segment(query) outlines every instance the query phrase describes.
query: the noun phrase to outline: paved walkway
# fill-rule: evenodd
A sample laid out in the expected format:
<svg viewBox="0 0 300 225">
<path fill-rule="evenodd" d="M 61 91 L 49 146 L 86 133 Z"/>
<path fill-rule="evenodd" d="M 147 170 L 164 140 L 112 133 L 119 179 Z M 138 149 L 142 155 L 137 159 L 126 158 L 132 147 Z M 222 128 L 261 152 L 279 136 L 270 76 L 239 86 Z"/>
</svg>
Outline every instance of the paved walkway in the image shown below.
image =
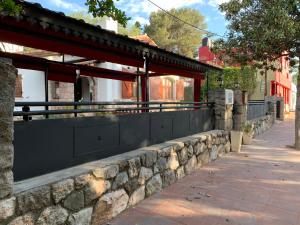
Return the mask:
<svg viewBox="0 0 300 225">
<path fill-rule="evenodd" d="M 137 207 L 127 210 L 109 224 L 115 225 L 218 225 L 300 225 L 300 152 L 285 147 L 293 142 L 294 131 L 293 127 L 294 121 L 290 120 L 275 124 L 271 130 L 256 138 L 251 146 L 244 146 L 241 154 L 231 154 L 204 167 L 161 192 L 141 202 Z"/>
</svg>

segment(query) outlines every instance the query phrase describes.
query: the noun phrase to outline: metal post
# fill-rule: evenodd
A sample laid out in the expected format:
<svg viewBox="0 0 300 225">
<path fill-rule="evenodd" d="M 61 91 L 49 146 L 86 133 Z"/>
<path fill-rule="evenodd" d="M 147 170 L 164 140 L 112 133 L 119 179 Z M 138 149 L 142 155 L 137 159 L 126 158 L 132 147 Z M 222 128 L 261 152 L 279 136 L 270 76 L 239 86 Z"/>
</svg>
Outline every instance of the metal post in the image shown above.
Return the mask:
<svg viewBox="0 0 300 225">
<path fill-rule="evenodd" d="M 207 88 L 206 95 L 206 100 L 208 104 L 209 92 L 209 77 L 207 71 L 206 73 L 206 90 Z"/>
<path fill-rule="evenodd" d="M 49 89 L 48 80 L 49 70 L 47 65 L 45 72 L 45 102 L 47 102 L 48 104 L 49 100 Z M 49 109 L 49 106 L 45 106 L 45 108 L 48 112 Z M 49 114 L 47 114 L 44 116 L 48 119 L 49 118 Z"/>
<path fill-rule="evenodd" d="M 145 102 L 149 102 L 149 61 L 147 57 L 145 59 L 145 73 L 141 78 L 142 94 L 142 101 Z M 149 105 L 147 104 L 143 104 L 143 107 L 147 107 L 148 109 Z M 142 110 L 143 112 L 147 112 L 150 110 L 146 109 L 148 110 Z"/>
<path fill-rule="evenodd" d="M 194 81 L 194 102 L 200 102 L 200 98 L 201 86 L 201 79 L 197 77 L 197 79 L 195 76 Z M 199 104 L 194 104 L 196 110 L 197 109 L 199 108 Z"/>
<path fill-rule="evenodd" d="M 137 107 L 138 108 L 139 108 L 140 96 L 140 80 L 139 67 L 137 67 L 137 71 L 136 82 L 136 92 L 137 104 L 138 102 Z M 139 110 L 136 111 L 139 112 Z"/>
</svg>

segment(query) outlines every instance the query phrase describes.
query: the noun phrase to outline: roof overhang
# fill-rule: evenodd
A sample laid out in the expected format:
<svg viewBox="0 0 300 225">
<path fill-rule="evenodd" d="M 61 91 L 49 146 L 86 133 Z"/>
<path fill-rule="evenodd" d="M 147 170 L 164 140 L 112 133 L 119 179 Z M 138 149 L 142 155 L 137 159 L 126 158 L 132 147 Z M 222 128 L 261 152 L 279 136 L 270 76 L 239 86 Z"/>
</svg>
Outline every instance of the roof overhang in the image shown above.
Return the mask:
<svg viewBox="0 0 300 225">
<path fill-rule="evenodd" d="M 11 43 L 34 48 L 82 57 L 93 60 L 98 60 L 138 67 L 144 67 L 144 57 L 149 58 L 150 66 L 154 72 L 171 73 L 175 75 L 194 76 L 202 74 L 209 70 L 223 70 L 221 68 L 203 63 L 141 42 L 130 38 L 101 28 L 101 27 L 88 24 L 83 21 L 68 17 L 62 13 L 58 13 L 41 7 L 40 5 L 16 0 L 17 3 L 22 5 L 23 11 L 21 15 L 13 17 L 8 15 L 4 12 L 0 12 L 0 41 Z"/>
</svg>

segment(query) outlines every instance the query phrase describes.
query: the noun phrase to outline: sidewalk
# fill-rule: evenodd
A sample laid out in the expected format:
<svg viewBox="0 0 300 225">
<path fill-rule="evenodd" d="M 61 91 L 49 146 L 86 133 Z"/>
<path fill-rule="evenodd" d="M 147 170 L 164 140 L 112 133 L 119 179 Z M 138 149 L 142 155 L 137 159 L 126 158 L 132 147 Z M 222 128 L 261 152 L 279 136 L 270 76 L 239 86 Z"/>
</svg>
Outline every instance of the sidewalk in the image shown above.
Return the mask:
<svg viewBox="0 0 300 225">
<path fill-rule="evenodd" d="M 276 123 L 271 130 L 256 138 L 250 146 L 244 146 L 241 154 L 230 154 L 204 167 L 167 188 L 161 192 L 141 202 L 137 207 L 127 210 L 110 223 L 110 225 L 224 225 L 300 225 L 300 152 L 284 147 L 293 143 L 294 133 L 294 121 L 290 119 L 284 122 Z"/>
</svg>

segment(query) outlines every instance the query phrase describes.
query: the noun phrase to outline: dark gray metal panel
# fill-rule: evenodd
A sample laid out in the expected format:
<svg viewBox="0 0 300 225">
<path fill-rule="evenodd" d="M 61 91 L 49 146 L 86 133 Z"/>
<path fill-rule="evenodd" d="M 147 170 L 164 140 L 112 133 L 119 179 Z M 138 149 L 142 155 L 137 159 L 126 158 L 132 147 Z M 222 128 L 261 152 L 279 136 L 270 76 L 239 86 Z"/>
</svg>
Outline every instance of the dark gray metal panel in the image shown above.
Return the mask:
<svg viewBox="0 0 300 225">
<path fill-rule="evenodd" d="M 250 120 L 258 118 L 266 115 L 266 109 L 265 104 L 264 102 L 260 102 L 258 103 L 250 103 L 248 104 L 247 115 L 247 119 Z"/>
<path fill-rule="evenodd" d="M 176 111 L 178 112 L 174 112 L 172 118 L 173 116 L 173 138 L 177 138 L 185 136 L 191 133 L 190 126 L 190 122 L 189 124 L 190 118 L 190 113 L 187 113 L 190 111 Z"/>
<path fill-rule="evenodd" d="M 135 114 L 121 117 L 120 120 L 120 140 L 121 146 L 129 146 L 141 147 L 148 146 L 150 143 L 150 114 L 144 113 L 146 114 Z"/>
<path fill-rule="evenodd" d="M 76 165 L 86 162 L 104 158 L 117 154 L 121 154 L 140 147 L 158 143 L 168 140 L 189 135 L 196 133 L 213 129 L 211 121 L 213 117 L 210 109 L 202 109 L 200 110 L 194 110 L 170 112 L 145 113 L 139 114 L 80 118 L 41 120 L 15 123 L 15 157 L 14 170 L 15 180 L 19 180 L 43 174 Z"/>
<path fill-rule="evenodd" d="M 88 154 L 95 153 L 111 149 L 120 146 L 120 131 L 118 122 L 106 122 L 104 123 L 98 123 L 94 125 L 86 126 L 78 126 L 74 127 L 74 156 L 77 157 Z"/>
<path fill-rule="evenodd" d="M 15 149 L 14 166 L 14 172 L 15 180 L 18 180 L 43 174 L 53 171 L 53 168 L 64 168 L 72 165 L 71 161 L 73 157 L 73 126 L 68 121 L 64 120 L 56 121 L 58 120 L 44 120 L 40 121 L 36 121 L 15 123 L 15 138 L 14 145 Z"/>
<path fill-rule="evenodd" d="M 151 114 L 150 119 L 151 139 L 151 143 L 157 143 L 162 142 L 166 140 L 170 140 L 173 136 L 173 123 L 172 112 L 170 113 L 166 113 L 158 112 L 160 113 L 155 113 Z"/>
</svg>

